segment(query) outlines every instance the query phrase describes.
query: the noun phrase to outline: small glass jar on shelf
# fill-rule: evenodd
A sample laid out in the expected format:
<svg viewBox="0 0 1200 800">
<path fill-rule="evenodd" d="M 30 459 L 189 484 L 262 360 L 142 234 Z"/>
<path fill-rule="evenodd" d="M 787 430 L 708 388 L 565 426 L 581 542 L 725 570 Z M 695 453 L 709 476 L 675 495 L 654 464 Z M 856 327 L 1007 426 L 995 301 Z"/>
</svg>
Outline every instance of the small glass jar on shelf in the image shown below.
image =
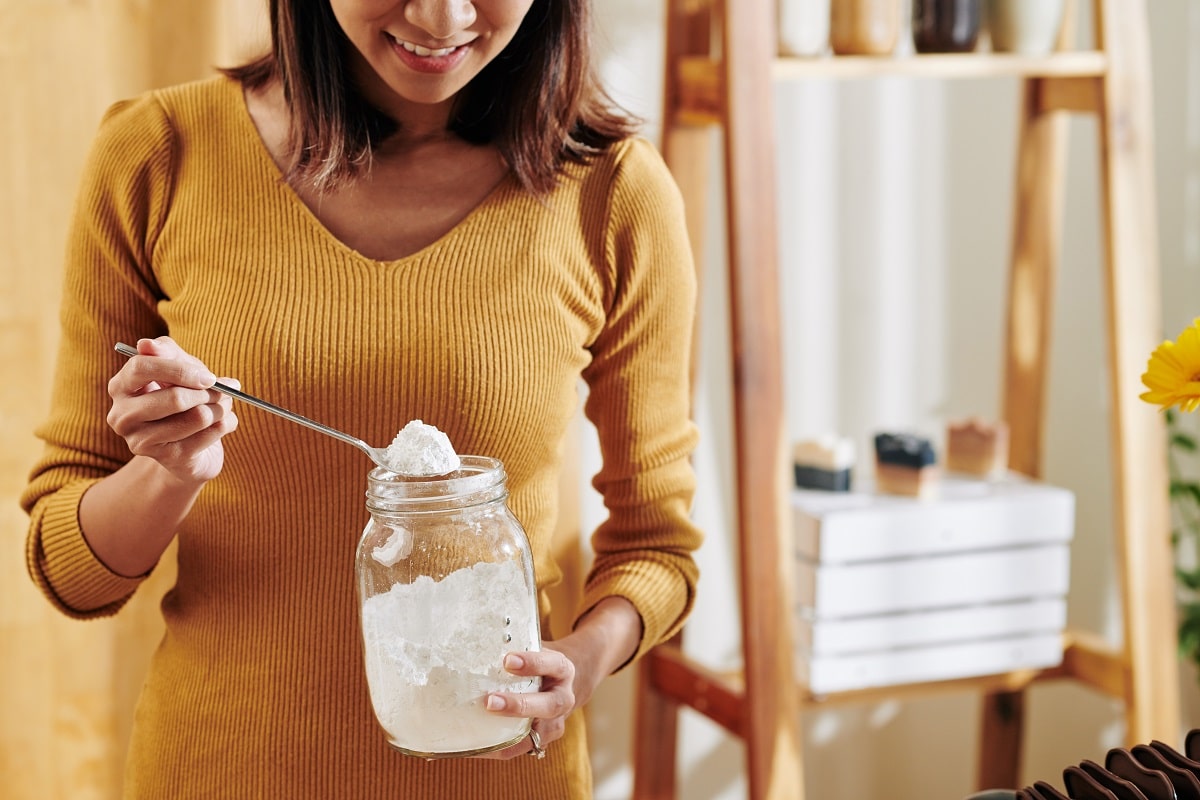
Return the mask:
<svg viewBox="0 0 1200 800">
<path fill-rule="evenodd" d="M 838 55 L 889 55 L 893 53 L 899 40 L 902 9 L 900 0 L 831 0 L 830 27 L 830 41 L 833 52 Z"/>
<path fill-rule="evenodd" d="M 985 0 L 985 19 L 993 51 L 1031 56 L 1047 55 L 1054 51 L 1063 25 L 1065 10 L 1065 0 Z"/>
<path fill-rule="evenodd" d="M 912 31 L 914 48 L 919 53 L 958 53 L 975 51 L 978 42 L 983 12 L 981 0 L 912 0 Z"/>
<path fill-rule="evenodd" d="M 779 48 L 780 54 L 784 56 L 809 58 L 824 55 L 829 48 L 830 28 L 831 0 L 778 0 L 777 9 Z"/>
</svg>

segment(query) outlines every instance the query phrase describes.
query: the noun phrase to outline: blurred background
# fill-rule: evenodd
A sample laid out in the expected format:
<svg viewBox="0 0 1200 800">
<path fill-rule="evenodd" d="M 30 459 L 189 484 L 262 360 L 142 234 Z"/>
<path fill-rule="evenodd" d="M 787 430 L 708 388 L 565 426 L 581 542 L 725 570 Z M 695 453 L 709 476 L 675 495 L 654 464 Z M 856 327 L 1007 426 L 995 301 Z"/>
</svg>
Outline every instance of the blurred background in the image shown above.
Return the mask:
<svg viewBox="0 0 1200 800">
<path fill-rule="evenodd" d="M 834 429 L 865 444 L 870 431 L 886 426 L 936 433 L 948 418 L 999 412 L 1004 287 L 1009 247 L 1018 90 L 1015 79 L 961 82 L 890 78 L 859 81 L 805 80 L 777 89 L 780 210 L 789 430 L 796 438 Z M 144 666 L 161 632 L 156 603 L 173 579 L 170 558 L 117 619 L 84 623 L 63 619 L 35 592 L 25 573 L 23 543 L 27 521 L 16 502 L 39 448 L 31 432 L 45 414 L 57 336 L 57 307 L 64 236 L 79 170 L 101 114 L 110 103 L 150 88 L 200 77 L 253 53 L 265 39 L 264 0 L 0 0 L 0 199 L 0 414 L 5 444 L 0 453 L 0 796 L 6 800 L 108 800 L 119 796 L 122 755 Z M 1079 494 L 1068 613 L 1071 625 L 1118 638 L 1120 623 L 1112 561 L 1096 129 L 1088 117 L 1072 119 L 1063 249 L 1056 310 L 1044 478 Z M 806 781 L 811 798 L 959 798 L 973 790 L 980 698 L 949 693 L 924 700 L 811 711 L 804 716 Z M 1150 1 L 1164 337 L 1173 337 L 1200 312 L 1200 0 Z M 710 536 L 700 555 L 704 578 L 686 648 L 716 669 L 738 666 L 736 551 L 727 533 L 732 529 L 730 410 L 721 195 L 713 191 L 705 264 L 698 420 L 704 438 L 696 459 L 701 484 L 695 515 Z M 1101 756 L 1124 739 L 1121 708 L 1076 685 L 1036 685 L 1027 709 L 1026 778 L 1056 780 L 1065 765 Z M 603 73 L 618 100 L 647 120 L 646 134 L 656 141 L 660 127 L 664 21 L 662 0 L 604 0 L 595 5 Z M 681 798 L 723 800 L 745 796 L 742 746 L 710 723 L 684 711 L 680 752 Z M 591 705 L 597 800 L 629 797 L 633 671 L 612 678 Z M 593 435 L 580 425 L 578 487 L 585 531 L 604 513 L 587 485 L 597 462 Z M 1200 726 L 1200 679 L 1190 662 L 1180 664 L 1184 727 Z M 1090 43 L 1089 4 L 1082 3 L 1081 47 Z"/>
</svg>

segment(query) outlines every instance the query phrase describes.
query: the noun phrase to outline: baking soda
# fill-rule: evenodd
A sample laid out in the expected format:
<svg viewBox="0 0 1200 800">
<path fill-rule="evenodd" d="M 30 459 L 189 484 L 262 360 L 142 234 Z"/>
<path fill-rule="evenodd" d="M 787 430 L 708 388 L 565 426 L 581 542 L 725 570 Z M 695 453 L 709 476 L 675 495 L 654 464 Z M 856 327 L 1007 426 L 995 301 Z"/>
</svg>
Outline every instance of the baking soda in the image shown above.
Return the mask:
<svg viewBox="0 0 1200 800">
<path fill-rule="evenodd" d="M 420 420 L 413 420 L 400 430 L 385 452 L 385 460 L 393 471 L 399 474 L 411 476 L 434 476 L 447 474 L 459 468 L 460 460 L 447 435 L 434 426 L 425 424 Z"/>
<path fill-rule="evenodd" d="M 505 653 L 537 649 L 537 627 L 522 562 L 513 560 L 498 563 L 482 562 L 453 572 L 438 582 L 425 575 L 408 584 L 395 584 L 388 592 L 370 597 L 362 606 L 362 624 L 366 648 L 366 670 L 371 697 L 379 721 L 396 747 L 417 754 L 448 754 L 483 750 L 517 739 L 528 731 L 529 720 L 498 715 L 485 710 L 486 695 L 492 691 L 521 692 L 537 691 L 538 680 L 510 674 L 501 667 Z"/>
<path fill-rule="evenodd" d="M 410 531 L 400 526 L 396 526 L 392 530 L 391 534 L 384 544 L 373 548 L 371 554 L 374 560 L 386 567 L 394 566 L 397 562 L 411 554 L 413 547 L 413 536 Z"/>
</svg>

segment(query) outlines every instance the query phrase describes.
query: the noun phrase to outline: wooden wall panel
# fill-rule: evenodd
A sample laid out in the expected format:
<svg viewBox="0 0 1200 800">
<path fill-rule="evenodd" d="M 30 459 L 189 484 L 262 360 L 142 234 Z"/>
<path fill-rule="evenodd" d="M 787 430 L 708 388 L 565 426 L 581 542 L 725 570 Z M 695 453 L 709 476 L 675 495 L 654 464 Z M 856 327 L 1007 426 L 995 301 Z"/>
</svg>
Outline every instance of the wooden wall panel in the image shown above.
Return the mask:
<svg viewBox="0 0 1200 800">
<path fill-rule="evenodd" d="M 259 0 L 0 0 L 0 108 L 0 268 L 0 514 L 0 776 L 5 800 L 86 800 L 119 797 L 121 767 L 133 706 L 149 656 L 162 631 L 156 603 L 172 580 L 173 566 L 169 558 L 119 618 L 83 623 L 62 618 L 33 588 L 25 573 L 23 546 L 27 519 L 16 503 L 40 447 L 32 432 L 45 414 L 57 335 L 57 310 L 64 236 L 80 169 L 101 114 L 111 102 L 153 87 L 212 74 L 211 65 L 248 52 L 263 30 Z"/>
</svg>

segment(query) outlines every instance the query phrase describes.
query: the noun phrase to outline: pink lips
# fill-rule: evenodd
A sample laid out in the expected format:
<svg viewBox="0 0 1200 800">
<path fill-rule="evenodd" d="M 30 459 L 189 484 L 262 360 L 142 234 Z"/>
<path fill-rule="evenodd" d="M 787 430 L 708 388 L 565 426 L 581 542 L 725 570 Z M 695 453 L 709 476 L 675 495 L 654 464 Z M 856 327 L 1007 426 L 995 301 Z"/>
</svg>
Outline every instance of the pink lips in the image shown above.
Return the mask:
<svg viewBox="0 0 1200 800">
<path fill-rule="evenodd" d="M 405 65 L 415 71 L 430 74 L 441 74 L 451 71 L 465 58 L 469 49 L 469 44 L 457 46 L 448 54 L 436 56 L 420 56 L 404 48 L 395 38 L 388 36 L 388 40 L 393 50 Z"/>
</svg>

